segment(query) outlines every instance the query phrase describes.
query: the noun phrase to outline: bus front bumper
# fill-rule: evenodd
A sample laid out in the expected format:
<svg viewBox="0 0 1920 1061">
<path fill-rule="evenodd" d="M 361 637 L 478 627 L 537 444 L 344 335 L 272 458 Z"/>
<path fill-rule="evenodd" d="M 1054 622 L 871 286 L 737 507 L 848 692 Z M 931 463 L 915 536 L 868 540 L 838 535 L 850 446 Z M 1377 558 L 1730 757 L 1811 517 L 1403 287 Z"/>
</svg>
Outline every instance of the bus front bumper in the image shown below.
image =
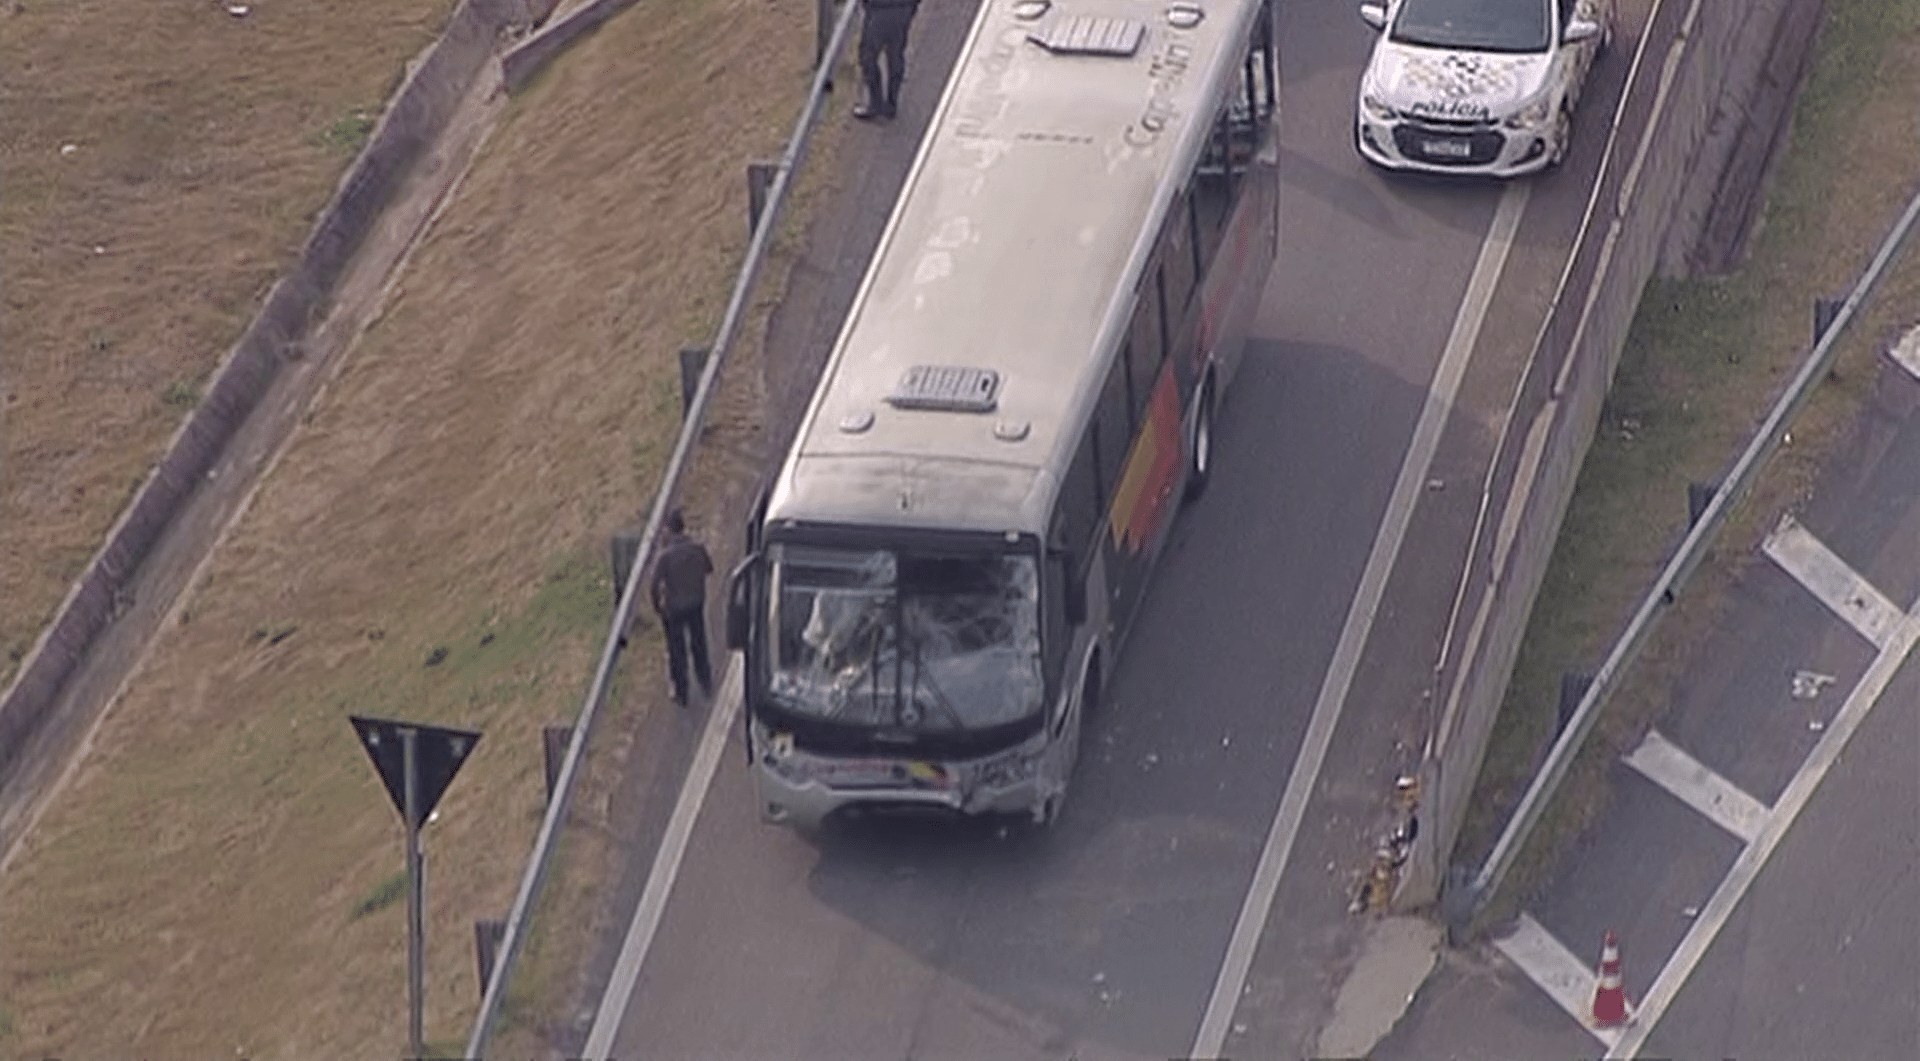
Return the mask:
<svg viewBox="0 0 1920 1061">
<path fill-rule="evenodd" d="M 978 760 L 958 763 L 918 764 L 941 776 L 941 781 L 903 780 L 898 785 L 867 782 L 856 785 L 837 785 L 810 774 L 826 764 L 815 762 L 803 764 L 760 757 L 755 768 L 758 802 L 763 820 L 806 830 L 819 828 L 829 817 L 845 811 L 923 811 L 969 816 L 994 815 L 1041 815 L 1050 792 L 1062 786 L 1047 784 L 1042 774 L 1048 748 L 1042 743 L 1022 746 Z"/>
<path fill-rule="evenodd" d="M 819 828 L 829 816 L 848 811 L 927 811 L 969 816 L 1005 814 L 1035 814 L 1043 803 L 1039 785 L 1031 780 L 996 789 L 930 791 L 916 788 L 837 788 L 813 781 L 795 784 L 760 768 L 757 772 L 759 801 L 763 820 L 806 830 Z"/>
</svg>

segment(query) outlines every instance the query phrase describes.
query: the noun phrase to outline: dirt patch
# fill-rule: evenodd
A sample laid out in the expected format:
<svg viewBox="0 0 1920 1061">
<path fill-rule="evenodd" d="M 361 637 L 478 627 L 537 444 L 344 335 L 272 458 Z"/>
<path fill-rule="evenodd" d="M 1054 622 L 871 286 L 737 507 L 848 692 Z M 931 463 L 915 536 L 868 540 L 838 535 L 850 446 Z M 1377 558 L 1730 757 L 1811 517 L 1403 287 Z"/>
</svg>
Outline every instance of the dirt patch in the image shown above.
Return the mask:
<svg viewBox="0 0 1920 1061">
<path fill-rule="evenodd" d="M 1594 669 L 1686 531 L 1688 484 L 1713 484 L 1725 472 L 1810 348 L 1814 299 L 1843 296 L 1864 269 L 1913 191 L 1912 175 L 1920 170 L 1920 136 L 1911 102 L 1920 92 L 1920 0 L 1828 0 L 1821 40 L 1747 264 L 1726 279 L 1649 283 L 1548 571 L 1454 859 L 1476 866 L 1492 844 L 1554 735 L 1562 674 Z M 1725 608 L 1726 591 L 1779 515 L 1806 497 L 1822 464 L 1847 447 L 1878 370 L 1875 361 L 1899 326 L 1920 315 L 1920 263 L 1910 250 L 1884 278 L 1875 298 L 1845 337 L 1832 371 L 1792 427 L 1792 443 L 1781 450 L 1668 615 L 1590 738 L 1486 919 L 1495 922 L 1524 902 L 1608 804 L 1607 769 L 1663 712 L 1670 694 Z"/>
<path fill-rule="evenodd" d="M 386 312 L 321 399 L 98 738 L 95 749 L 0 884 L 0 919 L 10 927 L 0 978 L 0 1045 L 26 1056 L 386 1056 L 404 1046 L 403 904 L 384 902 L 400 862 L 398 822 L 344 719 L 348 713 L 386 714 L 476 728 L 486 734 L 428 831 L 429 1039 L 450 1053 L 478 1005 L 471 921 L 505 914 L 542 807 L 539 726 L 573 717 L 611 608 L 604 538 L 650 494 L 678 421 L 677 349 L 709 338 L 746 241 L 744 162 L 778 153 L 802 95 L 813 48 L 812 9 L 762 0 L 702 0 L 615 18 L 521 97 L 414 260 Z"/>
<path fill-rule="evenodd" d="M 119 4 L 95 0 L 25 0 L 0 6 L 0 163 L 8 186 L 0 201 L 0 274 L 7 278 L 0 318 L 0 603 L 0 687 L 9 681 L 58 603 L 274 279 L 283 271 L 400 77 L 404 61 L 430 43 L 449 10 L 446 0 L 356 0 L 324 5 L 253 4 L 238 18 L 216 3 Z"/>
</svg>

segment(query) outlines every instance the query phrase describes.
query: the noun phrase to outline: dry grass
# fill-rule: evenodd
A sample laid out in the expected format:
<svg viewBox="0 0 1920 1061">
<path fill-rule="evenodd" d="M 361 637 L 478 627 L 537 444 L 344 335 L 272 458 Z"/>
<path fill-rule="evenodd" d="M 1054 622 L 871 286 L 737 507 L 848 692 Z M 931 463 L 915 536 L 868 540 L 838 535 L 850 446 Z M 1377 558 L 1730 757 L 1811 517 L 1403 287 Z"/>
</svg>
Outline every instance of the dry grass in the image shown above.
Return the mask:
<svg viewBox="0 0 1920 1061">
<path fill-rule="evenodd" d="M 392 304 L 312 412 L 189 603 L 186 622 L 166 632 L 77 777 L 0 885 L 0 922 L 10 926 L 0 978 L 0 1050 L 24 1056 L 384 1057 L 404 1048 L 403 905 L 374 902 L 400 863 L 398 822 L 344 719 L 348 713 L 387 714 L 476 728 L 486 735 L 428 831 L 429 1039 L 444 1046 L 463 1037 L 477 1003 L 471 921 L 505 914 L 541 810 L 539 726 L 573 717 L 610 610 L 604 537 L 650 494 L 677 422 L 677 348 L 707 340 L 745 243 L 743 163 L 778 152 L 800 98 L 813 47 L 812 8 L 763 0 L 684 0 L 613 20 L 517 100 L 453 203 L 413 259 Z M 610 719 L 626 730 L 644 697 Z"/>
<path fill-rule="evenodd" d="M 1724 473 L 1809 350 L 1813 299 L 1845 295 L 1912 194 L 1920 163 L 1920 125 L 1911 102 L 1920 96 L 1920 0 L 1830 0 L 1819 52 L 1795 114 L 1791 146 L 1776 177 L 1749 263 L 1731 278 L 1686 282 L 1652 282 L 1646 290 L 1609 401 L 1566 519 L 1455 856 L 1476 863 L 1488 851 L 1553 735 L 1562 673 L 1594 670 L 1685 532 L 1687 484 L 1712 484 Z M 1846 336 L 1833 371 L 1792 426 L 1792 444 L 1779 451 L 1753 495 L 1741 506 L 1603 716 L 1487 917 L 1495 920 L 1523 903 L 1608 804 L 1608 767 L 1665 711 L 1672 689 L 1724 610 L 1725 591 L 1780 513 L 1804 501 L 1823 462 L 1843 447 L 1876 371 L 1875 360 L 1899 325 L 1920 319 L 1920 261 L 1909 251 Z"/>
<path fill-rule="evenodd" d="M 346 0 L 322 4 L 256 3 L 239 19 L 211 1 L 132 4 L 110 0 L 11 0 L 0 6 L 0 224 L 0 393 L 0 688 L 7 683 L 59 602 L 270 285 L 289 263 L 364 134 L 358 115 L 374 115 L 399 79 L 403 62 L 431 42 L 450 7 L 448 0 Z"/>
</svg>

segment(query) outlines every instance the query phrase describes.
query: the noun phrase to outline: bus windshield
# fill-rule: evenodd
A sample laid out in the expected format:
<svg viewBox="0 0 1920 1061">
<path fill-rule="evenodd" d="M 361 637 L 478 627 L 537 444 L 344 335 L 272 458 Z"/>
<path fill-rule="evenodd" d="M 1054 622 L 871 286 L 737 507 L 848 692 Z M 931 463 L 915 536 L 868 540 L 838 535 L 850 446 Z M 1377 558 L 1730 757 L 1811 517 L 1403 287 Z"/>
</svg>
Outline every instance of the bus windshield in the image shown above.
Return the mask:
<svg viewBox="0 0 1920 1061">
<path fill-rule="evenodd" d="M 777 543 L 771 547 L 771 669 L 769 691 L 784 709 L 823 720 L 924 733 L 972 731 L 1021 720 L 1039 711 L 1043 702 L 1037 571 L 1033 556 L 1010 552 L 955 554 L 882 549 L 861 551 Z"/>
</svg>

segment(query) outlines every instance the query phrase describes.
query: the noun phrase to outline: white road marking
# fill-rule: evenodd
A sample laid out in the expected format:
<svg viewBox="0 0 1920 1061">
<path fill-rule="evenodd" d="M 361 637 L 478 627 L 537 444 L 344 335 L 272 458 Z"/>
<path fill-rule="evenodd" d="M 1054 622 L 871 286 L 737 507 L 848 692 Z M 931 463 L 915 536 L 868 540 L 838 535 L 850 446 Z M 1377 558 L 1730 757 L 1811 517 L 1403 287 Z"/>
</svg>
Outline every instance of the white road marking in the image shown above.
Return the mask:
<svg viewBox="0 0 1920 1061">
<path fill-rule="evenodd" d="M 1241 909 L 1190 1055 L 1196 1057 L 1219 1057 L 1298 830 L 1416 504 L 1424 492 L 1431 465 L 1492 296 L 1525 209 L 1531 183 L 1509 184 L 1501 197 L 1469 281 L 1347 617 Z"/>
<path fill-rule="evenodd" d="M 1592 1017 L 1592 1005 L 1597 984 L 1597 951 L 1595 967 L 1589 967 L 1532 918 L 1522 913 L 1512 933 L 1492 941 L 1495 947 L 1608 1049 L 1612 1050 L 1619 1040 L 1621 1029 L 1596 1027 Z"/>
<path fill-rule="evenodd" d="M 1788 514 L 1763 543 L 1763 551 L 1793 577 L 1877 648 L 1885 649 L 1902 620 L 1901 612 L 1877 590 Z"/>
<path fill-rule="evenodd" d="M 1759 835 L 1745 848 L 1655 980 L 1609 1057 L 1634 1058 L 1737 906 L 1781 840 L 1920 639 L 1920 608 L 1918 604 L 1893 632 L 1888 644 L 1879 653 L 1769 814 Z"/>
<path fill-rule="evenodd" d="M 582 1055 L 583 1059 L 609 1059 L 618 1028 L 629 1004 L 642 965 L 660 923 L 693 830 L 741 704 L 743 669 L 736 654 L 721 683 L 700 743 L 673 810 L 613 972 L 599 1004 Z"/>
<path fill-rule="evenodd" d="M 1654 730 L 1650 730 L 1637 748 L 1624 761 L 1646 777 L 1741 840 L 1750 843 L 1757 837 L 1769 811 L 1765 805 L 1704 765 Z"/>
<path fill-rule="evenodd" d="M 1908 330 L 1898 342 L 1888 352 L 1889 357 L 1918 380 L 1920 380 L 1920 326 Z"/>
</svg>

